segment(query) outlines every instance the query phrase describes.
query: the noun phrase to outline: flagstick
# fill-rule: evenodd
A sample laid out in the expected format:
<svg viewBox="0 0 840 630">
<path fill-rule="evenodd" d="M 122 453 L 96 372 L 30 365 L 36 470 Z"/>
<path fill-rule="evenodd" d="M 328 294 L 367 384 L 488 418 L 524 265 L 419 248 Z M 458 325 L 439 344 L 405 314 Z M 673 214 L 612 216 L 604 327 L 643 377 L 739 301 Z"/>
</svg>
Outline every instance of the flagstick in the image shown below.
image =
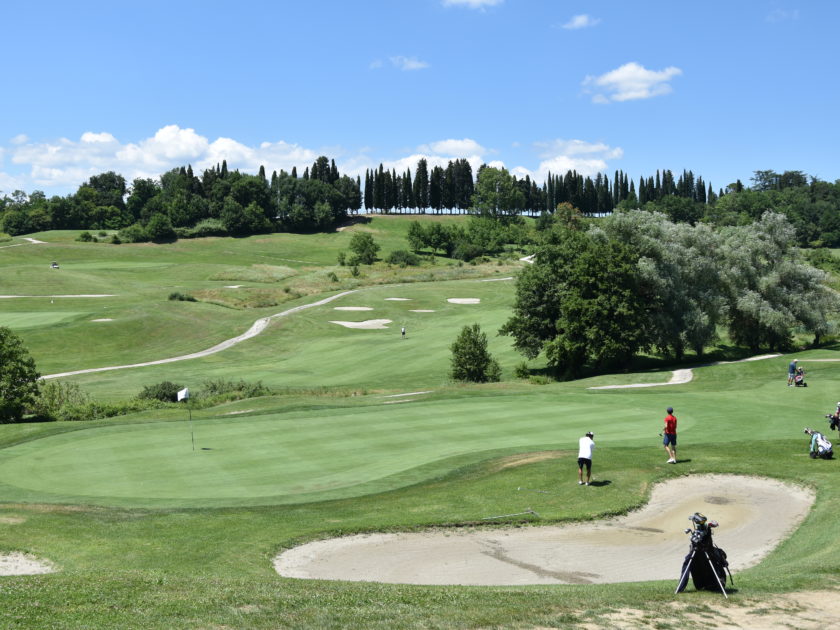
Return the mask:
<svg viewBox="0 0 840 630">
<path fill-rule="evenodd" d="M 188 400 L 187 404 L 189 413 L 189 421 L 191 434 L 192 446 L 192 451 L 195 452 L 194 434 L 191 415 L 191 406 Z"/>
</svg>

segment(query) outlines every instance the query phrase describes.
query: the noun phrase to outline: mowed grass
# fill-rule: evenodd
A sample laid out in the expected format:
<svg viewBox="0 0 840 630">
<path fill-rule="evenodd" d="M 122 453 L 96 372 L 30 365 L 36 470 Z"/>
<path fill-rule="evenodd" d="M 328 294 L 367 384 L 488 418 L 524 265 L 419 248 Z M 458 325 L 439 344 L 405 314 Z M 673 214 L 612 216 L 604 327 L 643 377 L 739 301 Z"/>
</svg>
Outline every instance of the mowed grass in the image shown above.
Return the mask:
<svg viewBox="0 0 840 630">
<path fill-rule="evenodd" d="M 758 566 L 736 574 L 737 591 L 727 603 L 715 594 L 689 592 L 677 600 L 697 609 L 720 610 L 757 598 L 773 606 L 773 593 L 835 586 L 840 572 L 840 543 L 833 534 L 840 499 L 836 462 L 810 461 L 803 426 L 826 427 L 824 416 L 838 401 L 840 363 L 808 363 L 812 358 L 840 358 L 835 350 L 820 350 L 796 354 L 808 370 L 809 388 L 784 387 L 789 356 L 748 363 L 697 367 L 690 384 L 642 389 L 588 390 L 593 385 L 667 381 L 671 371 L 659 369 L 540 386 L 512 378 L 513 367 L 523 360 L 496 331 L 510 314 L 514 282 L 473 279 L 366 287 L 333 303 L 275 320 L 262 335 L 212 357 L 141 369 L 106 372 L 72 378 L 100 399 L 122 399 L 166 378 L 193 387 L 210 378 L 261 380 L 287 393 L 193 411 L 194 452 L 186 408 L 152 411 L 106 422 L 0 425 L 0 551 L 24 551 L 53 561 L 60 571 L 46 576 L 1 577 L 0 628 L 349 628 L 580 627 L 621 606 L 643 610 L 646 618 L 680 625 L 680 613 L 670 606 L 681 558 L 674 558 L 674 582 L 540 587 L 434 587 L 283 579 L 272 570 L 271 560 L 278 551 L 304 541 L 347 533 L 487 525 L 483 517 L 532 509 L 541 515 L 498 520 L 494 525 L 518 526 L 596 518 L 622 513 L 644 502 L 653 484 L 677 475 L 715 472 L 769 476 L 816 488 L 817 503 L 803 525 Z M 196 351 L 242 331 L 257 318 L 285 308 L 239 310 L 160 299 L 172 285 L 188 290 L 221 282 L 207 279 L 222 268 L 276 265 L 310 275 L 309 263 L 281 262 L 277 252 L 305 259 L 308 241 L 326 249 L 308 253 L 329 266 L 348 232 L 310 237 L 283 235 L 131 248 L 73 242 L 71 233 L 38 235 L 90 265 L 71 280 L 78 289 L 43 292 L 119 293 L 113 302 L 95 302 L 138 326 L 114 333 L 116 342 L 80 327 L 111 327 L 120 322 L 57 321 L 20 332 L 54 371 L 85 367 L 85 361 L 137 362 L 135 357 Z M 504 383 L 475 386 L 458 385 L 448 380 L 449 346 L 463 325 L 479 322 L 504 370 Z M 610 483 L 583 489 L 576 484 L 576 440 L 588 429 L 596 433 L 595 480 Z M 669 404 L 679 417 L 679 466 L 667 466 L 659 432 Z M 55 314 L 46 299 L 0 301 L 3 312 Z M 378 238 L 398 246 L 409 221 L 387 217 Z M 387 330 L 349 330 L 328 321 L 392 319 Z M 105 250 L 128 265 L 124 275 L 102 263 Z M 60 302 L 63 309 L 95 314 L 82 299 Z M 33 294 L 18 286 L 7 288 L 0 269 L 0 294 Z M 478 305 L 451 304 L 449 298 L 479 297 Z M 150 264 L 141 272 L 131 272 L 131 257 Z M 335 306 L 369 306 L 373 311 L 337 311 Z M 34 254 L 36 245 L 1 250 Z M 318 299 L 308 295 L 289 302 L 290 307 Z M 276 259 L 259 262 L 259 252 L 270 250 Z M 278 243 L 288 237 L 295 244 L 280 252 Z"/>
</svg>

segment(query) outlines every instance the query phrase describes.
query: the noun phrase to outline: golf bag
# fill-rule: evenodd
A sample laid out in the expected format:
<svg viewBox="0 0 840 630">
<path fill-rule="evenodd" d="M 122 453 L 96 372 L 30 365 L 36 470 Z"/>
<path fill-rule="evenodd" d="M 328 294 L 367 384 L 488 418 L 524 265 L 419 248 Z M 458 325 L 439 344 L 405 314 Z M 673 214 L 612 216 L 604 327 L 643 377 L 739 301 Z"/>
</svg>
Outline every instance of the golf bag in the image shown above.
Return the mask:
<svg viewBox="0 0 840 630">
<path fill-rule="evenodd" d="M 840 431 L 840 411 L 833 414 L 828 414 L 825 416 L 829 422 L 829 430 L 836 430 Z"/>
<path fill-rule="evenodd" d="M 807 387 L 807 384 L 805 380 L 805 372 L 803 368 L 798 368 L 796 374 L 794 378 L 794 386 L 799 387 Z"/>
<path fill-rule="evenodd" d="M 823 435 L 821 433 L 815 432 L 812 439 L 815 438 L 812 448 L 810 452 L 810 457 L 813 459 L 819 458 L 827 460 L 833 458 L 833 447 L 831 442 Z"/>
<path fill-rule="evenodd" d="M 682 592 L 686 587 L 690 575 L 696 590 L 708 590 L 720 592 L 726 596 L 726 580 L 728 569 L 727 554 L 714 544 L 712 538 L 711 528 L 717 526 L 716 521 L 707 522 L 706 517 L 697 512 L 688 519 L 694 524 L 694 529 L 685 529 L 686 533 L 691 533 L 690 550 L 683 563 L 680 580 L 675 593 Z M 730 572 L 730 582 L 733 582 Z"/>
</svg>

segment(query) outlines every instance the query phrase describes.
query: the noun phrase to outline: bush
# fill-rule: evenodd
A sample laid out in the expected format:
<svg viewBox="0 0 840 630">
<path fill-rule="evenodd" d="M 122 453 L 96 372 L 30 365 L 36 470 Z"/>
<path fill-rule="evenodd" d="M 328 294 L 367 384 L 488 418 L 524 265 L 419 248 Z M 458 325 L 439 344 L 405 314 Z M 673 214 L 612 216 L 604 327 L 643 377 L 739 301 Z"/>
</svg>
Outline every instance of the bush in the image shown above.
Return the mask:
<svg viewBox="0 0 840 630">
<path fill-rule="evenodd" d="M 346 253 L 342 251 L 340 251 L 337 256 L 337 261 L 340 266 L 345 266 L 346 264 Z"/>
<path fill-rule="evenodd" d="M 91 233 L 87 231 L 82 231 L 79 235 L 75 240 L 81 242 L 97 242 L 97 240 Z"/>
<path fill-rule="evenodd" d="M 358 264 L 357 265 L 355 262 L 351 264 L 350 270 L 351 274 L 354 278 L 358 278 L 361 275 L 360 270 Z"/>
<path fill-rule="evenodd" d="M 523 361 L 514 368 L 514 377 L 521 379 L 528 379 L 531 375 L 530 370 L 526 361 Z"/>
<path fill-rule="evenodd" d="M 380 247 L 374 240 L 371 234 L 363 232 L 357 232 L 352 235 L 349 247 L 354 254 L 354 258 L 358 264 L 372 264 L 376 261 L 378 252 Z"/>
<path fill-rule="evenodd" d="M 399 265 L 400 267 L 413 266 L 419 265 L 421 261 L 420 257 L 415 253 L 405 250 L 395 250 L 389 255 L 387 262 L 392 265 Z"/>
<path fill-rule="evenodd" d="M 66 416 L 73 407 L 79 407 L 90 403 L 89 397 L 76 383 L 56 381 L 40 381 L 39 386 L 39 394 L 33 408 L 34 414 L 43 420 L 65 420 Z"/>
<path fill-rule="evenodd" d="M 336 272 L 328 272 L 327 277 L 330 281 L 334 282 L 338 282 L 339 281 L 338 276 L 334 273 Z"/>
<path fill-rule="evenodd" d="M 155 213 L 150 218 L 146 226 L 146 232 L 150 240 L 154 242 L 170 242 L 176 240 L 177 236 L 170 220 L 169 216 L 161 213 Z"/>
<path fill-rule="evenodd" d="M 269 395 L 273 393 L 271 389 L 263 385 L 261 381 L 254 383 L 249 383 L 243 380 L 233 381 L 223 379 L 207 380 L 202 383 L 201 393 L 201 397 L 213 398 L 213 402 L 217 404 L 224 401 L 237 400 Z"/>
<path fill-rule="evenodd" d="M 452 378 L 460 381 L 483 382 L 495 382 L 501 379 L 501 369 L 499 363 L 487 352 L 487 335 L 481 331 L 479 324 L 475 323 L 471 326 L 464 326 L 456 341 L 451 345 L 452 356 L 451 363 L 452 367 L 451 374 Z"/>
<path fill-rule="evenodd" d="M 117 235 L 122 242 L 129 243 L 149 242 L 150 238 L 145 228 L 140 223 L 136 223 L 120 230 Z"/>
<path fill-rule="evenodd" d="M 142 400 L 149 399 L 158 400 L 164 402 L 177 402 L 177 395 L 178 391 L 182 390 L 183 386 L 168 381 L 164 381 L 154 385 L 145 386 L 137 398 Z"/>
<path fill-rule="evenodd" d="M 110 243 L 115 244 L 121 244 L 122 242 L 118 235 L 119 234 L 113 234 L 110 239 Z"/>
<path fill-rule="evenodd" d="M 197 302 L 196 298 L 188 294 L 184 294 L 176 291 L 169 294 L 168 299 L 171 300 L 180 301 Z"/>
</svg>

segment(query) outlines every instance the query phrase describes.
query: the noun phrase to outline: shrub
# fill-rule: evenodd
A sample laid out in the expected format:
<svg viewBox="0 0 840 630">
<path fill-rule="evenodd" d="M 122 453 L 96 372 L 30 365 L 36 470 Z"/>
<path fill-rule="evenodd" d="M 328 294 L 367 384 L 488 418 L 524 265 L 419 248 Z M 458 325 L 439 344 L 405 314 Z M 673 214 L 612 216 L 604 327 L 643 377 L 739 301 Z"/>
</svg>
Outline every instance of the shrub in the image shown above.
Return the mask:
<svg viewBox="0 0 840 630">
<path fill-rule="evenodd" d="M 97 240 L 91 233 L 87 231 L 82 231 L 79 235 L 75 240 L 81 242 L 96 242 Z"/>
<path fill-rule="evenodd" d="M 342 251 L 340 251 L 337 257 L 337 261 L 340 266 L 345 266 L 346 264 L 346 253 Z"/>
<path fill-rule="evenodd" d="M 176 291 L 169 294 L 168 300 L 182 301 L 197 302 L 196 298 L 188 294 L 184 294 Z"/>
<path fill-rule="evenodd" d="M 39 386 L 39 394 L 33 408 L 34 414 L 42 419 L 57 420 L 63 420 L 71 408 L 85 405 L 90 402 L 89 397 L 76 383 L 56 381 L 40 381 Z"/>
<path fill-rule="evenodd" d="M 339 280 L 335 272 L 328 272 L 327 277 L 330 281 L 334 282 L 338 282 Z"/>
<path fill-rule="evenodd" d="M 239 381 L 233 381 L 221 379 L 208 380 L 202 383 L 201 391 L 202 397 L 212 397 L 215 403 L 223 401 L 237 400 L 269 395 L 273 393 L 271 389 L 263 385 L 261 381 L 254 383 L 250 383 L 240 379 Z"/>
<path fill-rule="evenodd" d="M 501 369 L 499 363 L 487 352 L 487 335 L 481 331 L 479 324 L 475 323 L 471 326 L 464 326 L 456 341 L 451 345 L 452 356 L 451 363 L 452 367 L 451 374 L 452 378 L 460 381 L 483 382 L 492 382 L 499 381 L 501 377 Z"/>
<path fill-rule="evenodd" d="M 380 247 L 374 240 L 371 234 L 363 232 L 358 232 L 353 234 L 349 246 L 357 262 L 363 264 L 372 264 L 376 261 L 378 252 Z"/>
<path fill-rule="evenodd" d="M 158 384 L 145 386 L 137 398 L 142 400 L 149 399 L 158 400 L 164 402 L 177 402 L 177 393 L 184 387 L 166 380 Z"/>
<path fill-rule="evenodd" d="M 122 242 L 118 235 L 119 234 L 113 234 L 111 237 L 110 242 L 113 244 L 121 244 Z"/>
<path fill-rule="evenodd" d="M 394 265 L 399 265 L 400 267 L 413 266 L 419 265 L 421 261 L 420 257 L 415 253 L 405 250 L 394 250 L 389 256 L 387 260 L 388 263 Z"/>
<path fill-rule="evenodd" d="M 161 213 L 155 213 L 150 218 L 146 226 L 146 232 L 150 240 L 154 242 L 169 242 L 176 240 L 177 236 L 170 220 L 169 216 Z"/>
<path fill-rule="evenodd" d="M 150 238 L 145 228 L 139 223 L 135 223 L 120 230 L 117 235 L 123 243 L 133 243 L 148 242 Z"/>
<path fill-rule="evenodd" d="M 522 361 L 522 362 L 516 365 L 514 369 L 514 374 L 516 378 L 523 379 L 527 379 L 531 376 L 529 367 L 526 361 Z"/>
<path fill-rule="evenodd" d="M 361 275 L 360 270 L 358 264 L 354 263 L 352 263 L 350 269 L 351 274 L 354 278 L 358 278 Z"/>
</svg>

